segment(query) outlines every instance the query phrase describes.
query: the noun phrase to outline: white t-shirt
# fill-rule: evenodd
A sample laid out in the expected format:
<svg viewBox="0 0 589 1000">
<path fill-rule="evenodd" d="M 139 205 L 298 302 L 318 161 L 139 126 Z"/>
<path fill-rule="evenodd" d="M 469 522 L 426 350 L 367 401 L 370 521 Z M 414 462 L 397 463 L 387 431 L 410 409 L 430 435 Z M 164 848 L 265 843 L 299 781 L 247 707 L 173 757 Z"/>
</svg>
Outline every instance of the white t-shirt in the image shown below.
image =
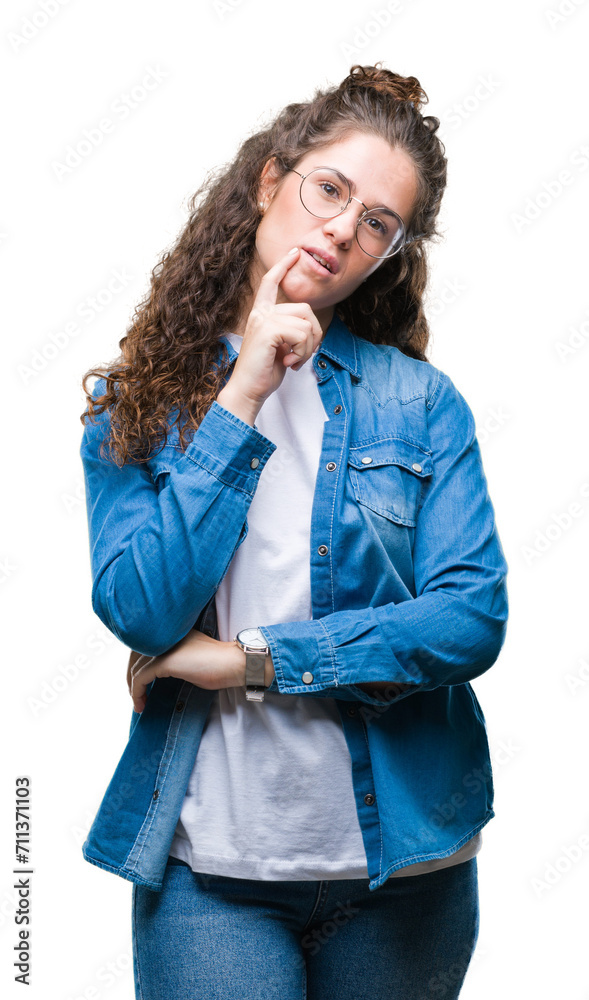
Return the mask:
<svg viewBox="0 0 589 1000">
<path fill-rule="evenodd" d="M 229 688 L 216 691 L 204 728 L 170 852 L 199 872 L 260 880 L 300 880 L 368 878 L 366 858 L 353 790 L 350 755 L 335 698 L 266 693 L 263 703 L 245 700 L 245 688 Z M 248 532 L 234 556 L 215 596 L 220 640 L 230 641 L 242 627 L 312 619 L 310 584 L 310 530 L 312 505 L 326 416 L 311 359 L 297 373 L 287 369 L 280 387 L 265 401 L 256 418 L 256 428 L 278 446 L 266 463 L 248 512 Z M 412 864 L 393 874 L 399 876 L 416 874 L 464 861 L 478 853 L 482 841 L 480 832 L 454 854 L 441 860 Z M 242 343 L 241 335 L 225 334 L 238 352 Z"/>
</svg>

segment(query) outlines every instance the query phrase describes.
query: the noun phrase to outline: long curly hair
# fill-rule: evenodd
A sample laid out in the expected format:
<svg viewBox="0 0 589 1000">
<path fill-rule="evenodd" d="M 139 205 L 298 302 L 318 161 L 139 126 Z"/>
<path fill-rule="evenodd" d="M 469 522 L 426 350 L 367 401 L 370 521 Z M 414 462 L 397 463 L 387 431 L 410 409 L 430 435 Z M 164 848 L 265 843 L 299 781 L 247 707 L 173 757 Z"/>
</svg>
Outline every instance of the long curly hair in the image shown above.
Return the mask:
<svg viewBox="0 0 589 1000">
<path fill-rule="evenodd" d="M 119 342 L 120 354 L 111 364 L 89 370 L 82 381 L 88 407 L 80 417 L 82 424 L 108 409 L 110 416 L 109 436 L 101 446 L 119 466 L 128 461 L 145 461 L 167 441 L 168 429 L 178 424 L 180 449 L 184 450 L 220 390 L 229 369 L 228 352 L 219 335 L 237 323 L 244 300 L 253 293 L 249 275 L 261 213 L 258 204 L 258 189 L 263 166 L 272 156 L 280 178 L 308 152 L 355 133 L 377 135 L 408 154 L 416 167 L 417 195 L 408 235 L 413 241 L 378 267 L 335 311 L 354 334 L 373 343 L 397 346 L 406 355 L 425 361 L 429 330 L 422 302 L 428 276 L 425 242 L 440 236 L 435 224 L 446 184 L 445 146 L 436 134 L 440 119 L 419 113 L 428 98 L 417 79 L 382 69 L 380 62 L 374 66 L 353 65 L 349 75 L 336 87 L 316 90 L 311 101 L 287 105 L 269 126 L 245 139 L 230 165 L 210 174 L 187 202 L 191 216 L 177 239 L 152 270 L 150 290 L 136 307 L 127 333 Z M 105 393 L 94 398 L 86 383 L 91 376 L 105 377 Z"/>
</svg>

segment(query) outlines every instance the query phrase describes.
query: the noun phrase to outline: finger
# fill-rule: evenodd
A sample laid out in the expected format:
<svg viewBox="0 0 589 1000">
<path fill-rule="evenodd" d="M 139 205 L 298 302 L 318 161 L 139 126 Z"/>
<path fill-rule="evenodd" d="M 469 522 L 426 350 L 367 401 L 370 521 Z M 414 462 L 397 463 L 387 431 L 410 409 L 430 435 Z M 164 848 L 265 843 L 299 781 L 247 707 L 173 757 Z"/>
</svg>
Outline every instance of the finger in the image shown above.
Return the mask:
<svg viewBox="0 0 589 1000">
<path fill-rule="evenodd" d="M 291 315 L 298 316 L 307 320 L 311 323 L 314 341 L 313 346 L 312 353 L 316 350 L 323 338 L 323 331 L 318 319 L 308 303 L 297 303 L 290 302 L 286 303 L 277 303 L 274 308 L 276 312 L 285 315 Z"/>
<path fill-rule="evenodd" d="M 152 657 L 143 657 L 134 664 L 131 673 L 131 679 L 130 692 L 133 702 L 135 711 L 139 713 L 144 709 L 147 698 L 147 688 L 149 684 L 159 676 L 164 676 L 165 672 L 161 660 L 156 656 Z M 145 663 L 140 662 L 145 659 Z"/>
<path fill-rule="evenodd" d="M 297 364 L 303 365 L 311 357 L 312 353 L 314 338 L 308 321 L 300 321 L 294 324 L 291 329 L 286 329 L 282 320 L 279 333 L 282 342 L 277 351 L 277 356 L 287 367 Z"/>
<path fill-rule="evenodd" d="M 275 305 L 277 297 L 279 285 L 289 269 L 298 260 L 300 253 L 300 248 L 294 248 L 285 255 L 272 267 L 266 272 L 262 278 L 253 304 L 253 308 L 259 308 L 265 305 Z"/>
<path fill-rule="evenodd" d="M 131 672 L 133 667 L 143 654 L 141 654 L 137 651 L 131 650 L 129 657 L 126 676 L 127 684 L 130 692 L 131 688 Z"/>
<path fill-rule="evenodd" d="M 300 360 L 291 359 L 291 362 L 288 361 L 289 355 L 286 356 L 284 360 L 287 365 L 288 363 L 293 370 L 298 371 L 310 358 L 312 356 L 314 339 L 311 333 L 308 336 L 305 346 L 305 350 L 304 354 L 300 355 L 299 354 Z"/>
<path fill-rule="evenodd" d="M 132 651 L 130 655 L 127 670 L 127 684 L 130 692 L 131 690 L 132 676 L 134 671 L 135 671 L 140 667 L 150 662 L 153 658 L 146 655 L 147 654 L 142 654 Z"/>
</svg>

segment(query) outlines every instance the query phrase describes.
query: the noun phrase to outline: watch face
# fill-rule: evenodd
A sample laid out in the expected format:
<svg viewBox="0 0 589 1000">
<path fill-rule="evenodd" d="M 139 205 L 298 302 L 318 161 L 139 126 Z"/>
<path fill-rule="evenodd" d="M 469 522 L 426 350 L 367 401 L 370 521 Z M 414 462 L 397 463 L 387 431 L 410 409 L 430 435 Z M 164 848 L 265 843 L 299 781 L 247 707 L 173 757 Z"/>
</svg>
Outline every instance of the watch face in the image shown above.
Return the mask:
<svg viewBox="0 0 589 1000">
<path fill-rule="evenodd" d="M 237 637 L 240 642 L 250 647 L 262 649 L 266 649 L 268 644 L 257 627 L 243 629 L 237 633 Z"/>
</svg>

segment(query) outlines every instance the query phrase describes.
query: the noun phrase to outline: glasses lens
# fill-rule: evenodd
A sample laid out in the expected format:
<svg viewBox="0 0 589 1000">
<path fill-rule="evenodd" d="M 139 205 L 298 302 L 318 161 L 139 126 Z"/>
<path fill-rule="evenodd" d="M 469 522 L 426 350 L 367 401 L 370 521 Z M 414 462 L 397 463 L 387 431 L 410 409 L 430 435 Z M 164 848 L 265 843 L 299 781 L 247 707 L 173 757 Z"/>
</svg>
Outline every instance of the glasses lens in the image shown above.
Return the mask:
<svg viewBox="0 0 589 1000">
<path fill-rule="evenodd" d="M 334 217 L 344 210 L 349 201 L 350 194 L 348 182 L 344 176 L 334 169 L 320 167 L 313 170 L 307 175 L 302 183 L 300 195 L 304 207 L 312 214 L 320 218 L 328 219 Z"/>
<path fill-rule="evenodd" d="M 403 245 L 405 234 L 403 222 L 395 213 L 385 209 L 375 209 L 365 213 L 361 218 L 357 230 L 357 237 L 360 247 L 368 254 L 375 257 L 385 257 L 393 255 Z"/>
</svg>

